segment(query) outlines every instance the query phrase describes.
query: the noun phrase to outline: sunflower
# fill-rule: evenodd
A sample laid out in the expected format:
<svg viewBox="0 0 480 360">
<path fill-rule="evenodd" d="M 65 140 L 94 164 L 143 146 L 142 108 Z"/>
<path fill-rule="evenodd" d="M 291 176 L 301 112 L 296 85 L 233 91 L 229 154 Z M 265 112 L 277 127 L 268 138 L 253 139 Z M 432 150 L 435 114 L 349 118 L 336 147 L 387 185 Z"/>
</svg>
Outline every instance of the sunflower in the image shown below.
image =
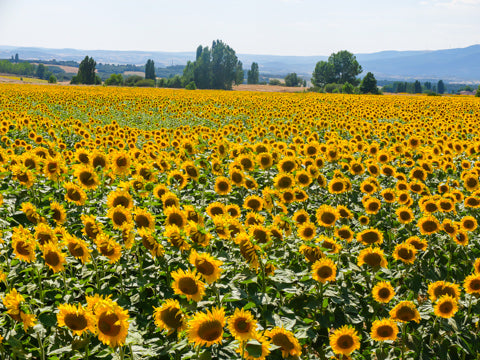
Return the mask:
<svg viewBox="0 0 480 360">
<path fill-rule="evenodd" d="M 169 207 L 164 210 L 165 217 L 166 216 L 165 220 L 165 224 L 166 226 L 171 225 L 176 225 L 178 228 L 183 229 L 187 224 L 187 219 L 183 211 L 180 210 L 175 207 Z"/>
<path fill-rule="evenodd" d="M 332 254 L 340 253 L 339 252 L 342 248 L 342 246 L 336 242 L 333 238 L 325 236 L 326 235 L 322 235 L 316 240 L 317 244 L 318 242 L 322 248 L 327 249 L 327 253 Z"/>
<path fill-rule="evenodd" d="M 370 247 L 364 249 L 360 252 L 358 256 L 357 261 L 358 266 L 361 266 L 365 264 L 375 268 L 381 267 L 385 268 L 389 265 L 386 259 L 385 259 L 383 250 L 377 247 Z"/>
<path fill-rule="evenodd" d="M 434 306 L 434 314 L 437 316 L 444 318 L 450 318 L 454 316 L 458 309 L 457 302 L 457 300 L 449 295 L 441 295 L 443 296 L 439 297 Z"/>
<path fill-rule="evenodd" d="M 77 185 L 70 182 L 68 182 L 63 184 L 66 191 L 65 198 L 65 200 L 73 203 L 77 205 L 82 205 L 86 202 L 87 196 L 85 192 L 82 188 Z"/>
<path fill-rule="evenodd" d="M 238 235 L 235 240 L 238 243 L 242 257 L 245 259 L 251 268 L 257 269 L 259 265 L 259 259 L 258 252 L 261 248 L 257 245 L 253 244 L 247 235 L 243 233 Z"/>
<path fill-rule="evenodd" d="M 341 219 L 349 219 L 353 218 L 353 214 L 352 213 L 346 206 L 342 205 L 338 205 L 336 209 Z"/>
<path fill-rule="evenodd" d="M 108 345 L 113 348 L 124 345 L 128 332 L 129 325 L 128 318 L 129 320 L 128 310 L 125 310 L 115 302 L 111 301 L 102 301 L 95 307 L 95 318 L 98 338 L 103 344 Z"/>
<path fill-rule="evenodd" d="M 340 328 L 333 331 L 333 332 L 329 337 L 329 342 L 332 349 L 335 354 L 350 355 L 354 351 L 360 349 L 360 339 L 356 330 L 351 326 L 344 325 Z"/>
<path fill-rule="evenodd" d="M 470 275 L 466 277 L 464 281 L 464 285 L 465 291 L 469 294 L 471 294 L 480 295 L 480 274 L 475 274 Z"/>
<path fill-rule="evenodd" d="M 88 215 L 82 214 L 81 216 L 81 220 L 84 226 L 82 230 L 83 233 L 92 240 L 95 240 L 96 237 L 102 230 L 101 224 L 97 222 L 95 217 L 92 215 Z"/>
<path fill-rule="evenodd" d="M 133 219 L 138 229 L 139 228 L 147 228 L 151 230 L 155 230 L 155 218 L 151 213 L 144 209 L 137 207 L 134 211 L 134 219 Z"/>
<path fill-rule="evenodd" d="M 61 158 L 57 156 L 58 157 L 49 157 L 45 160 L 43 168 L 43 172 L 50 180 L 54 181 L 58 181 L 61 175 L 67 172 L 65 167 L 64 162 Z"/>
<path fill-rule="evenodd" d="M 208 310 L 205 312 L 197 312 L 188 322 L 187 332 L 189 341 L 195 345 L 193 346 L 205 346 L 209 347 L 215 344 L 219 344 L 222 342 L 223 334 L 223 329 L 226 323 L 225 314 L 225 310 L 222 308 L 213 308 L 212 311 Z"/>
<path fill-rule="evenodd" d="M 113 152 L 110 156 L 110 163 L 115 174 L 120 175 L 127 175 L 130 173 L 131 161 L 130 157 L 127 152 L 119 151 L 115 151 L 117 152 Z"/>
<path fill-rule="evenodd" d="M 363 205 L 367 214 L 376 214 L 380 211 L 381 207 L 381 202 L 378 198 L 368 196 L 365 200 L 362 200 Z"/>
<path fill-rule="evenodd" d="M 444 295 L 448 295 L 452 297 L 457 300 L 461 299 L 460 298 L 460 288 L 458 284 L 442 281 L 437 281 L 428 285 L 428 292 L 430 300 L 434 302 L 442 296 Z"/>
<path fill-rule="evenodd" d="M 360 191 L 369 195 L 373 194 L 374 193 L 378 190 L 378 188 L 375 182 L 374 182 L 369 179 L 365 179 L 360 185 Z"/>
<path fill-rule="evenodd" d="M 454 238 L 457 234 L 459 230 L 458 224 L 452 221 L 451 219 L 446 218 L 442 221 L 441 228 L 441 229 L 451 237 Z"/>
<path fill-rule="evenodd" d="M 347 185 L 345 179 L 341 178 L 333 178 L 328 184 L 328 189 L 329 193 L 334 194 L 340 194 L 346 192 L 347 188 Z"/>
<path fill-rule="evenodd" d="M 413 237 L 409 237 L 405 242 L 405 243 L 413 245 L 417 250 L 421 250 L 424 251 L 428 247 L 428 243 L 427 240 L 419 238 L 418 236 L 411 236 Z"/>
<path fill-rule="evenodd" d="M 222 261 L 216 259 L 207 253 L 199 253 L 194 249 L 190 252 L 189 261 L 195 267 L 198 272 L 207 283 L 212 283 L 218 280 L 220 277 L 222 270 L 220 267 L 223 263 Z"/>
<path fill-rule="evenodd" d="M 398 321 L 405 323 L 412 321 L 419 323 L 421 318 L 419 313 L 414 303 L 410 301 L 402 301 L 396 305 L 389 313 L 393 320 Z"/>
<path fill-rule="evenodd" d="M 31 262 L 35 260 L 35 250 L 37 246 L 35 239 L 28 229 L 23 228 L 20 224 L 18 227 L 14 227 L 12 230 L 11 242 L 14 254 L 19 260 L 27 262 Z"/>
<path fill-rule="evenodd" d="M 92 167 L 96 170 L 108 168 L 109 163 L 107 158 L 103 152 L 98 151 L 94 151 L 91 157 L 91 163 Z"/>
<path fill-rule="evenodd" d="M 276 327 L 272 329 L 265 332 L 265 335 L 271 339 L 271 341 L 274 345 L 279 347 L 282 353 L 282 357 L 287 358 L 291 356 L 293 357 L 297 357 L 301 355 L 301 347 L 298 341 L 292 332 L 287 330 L 282 327 Z"/>
<path fill-rule="evenodd" d="M 368 225 L 370 221 L 369 217 L 364 215 L 363 215 L 358 218 L 359 223 L 363 225 Z"/>
<path fill-rule="evenodd" d="M 298 228 L 297 234 L 302 240 L 307 241 L 312 240 L 316 235 L 316 226 L 312 223 L 308 221 L 300 225 Z"/>
<path fill-rule="evenodd" d="M 35 232 L 34 236 L 37 241 L 37 242 L 41 249 L 46 243 L 57 243 L 57 238 L 53 229 L 48 225 L 44 223 L 40 223 L 35 226 Z"/>
<path fill-rule="evenodd" d="M 274 188 L 278 190 L 285 190 L 290 188 L 293 187 L 294 183 L 294 179 L 292 175 L 288 173 L 278 173 L 273 180 L 274 182 Z"/>
<path fill-rule="evenodd" d="M 398 218 L 398 221 L 402 224 L 407 224 L 413 221 L 414 219 L 414 215 L 412 211 L 409 207 L 405 206 L 401 206 L 396 210 L 396 214 Z"/>
<path fill-rule="evenodd" d="M 72 256 L 76 258 L 81 260 L 82 264 L 84 264 L 90 261 L 90 254 L 91 250 L 89 249 L 88 248 L 86 242 L 74 236 L 70 235 L 68 235 L 67 237 L 66 235 L 66 240 L 67 248 Z"/>
<path fill-rule="evenodd" d="M 391 319 L 384 318 L 380 320 L 376 320 L 373 322 L 370 334 L 372 339 L 376 341 L 383 341 L 390 340 L 394 341 L 397 339 L 397 335 L 399 330 L 397 324 Z"/>
<path fill-rule="evenodd" d="M 178 170 L 173 170 L 168 173 L 168 182 L 170 185 L 175 187 L 180 190 L 184 188 L 187 184 L 188 182 L 188 178 L 185 174 Z"/>
<path fill-rule="evenodd" d="M 395 295 L 395 291 L 392 285 L 387 281 L 383 281 L 378 283 L 373 287 L 372 292 L 372 293 L 374 300 L 380 303 L 388 303 Z"/>
<path fill-rule="evenodd" d="M 255 332 L 251 340 L 247 341 L 245 345 L 241 342 L 238 347 L 235 351 L 240 354 L 243 354 L 243 358 L 246 360 L 264 360 L 270 353 L 270 343 L 265 336 L 264 336 L 259 332 Z"/>
<path fill-rule="evenodd" d="M 178 301 L 173 299 L 167 299 L 162 306 L 154 308 L 154 321 L 156 326 L 161 330 L 166 330 L 170 333 L 176 331 L 180 331 L 186 328 L 186 318 L 182 310 Z"/>
<path fill-rule="evenodd" d="M 32 223 L 35 224 L 46 221 L 38 212 L 36 207 L 34 205 L 29 202 L 23 202 L 21 205 L 21 210 L 25 215 L 27 219 L 28 220 Z"/>
<path fill-rule="evenodd" d="M 445 213 L 454 211 L 453 212 L 455 213 L 455 206 L 454 201 L 450 198 L 444 197 L 440 199 L 439 199 L 437 203 L 440 211 Z"/>
<path fill-rule="evenodd" d="M 190 249 L 190 246 L 186 240 L 183 232 L 175 225 L 170 225 L 165 227 L 165 230 L 163 234 L 174 247 L 178 248 L 182 252 Z M 150 232 L 146 231 L 144 235 L 149 237 Z M 147 239 L 147 241 L 147 246 L 149 243 Z M 152 235 L 152 240 L 154 240 Z"/>
<path fill-rule="evenodd" d="M 335 263 L 329 258 L 323 258 L 316 261 L 312 266 L 312 278 L 317 281 L 322 283 L 326 283 L 328 281 L 335 281 L 336 277 L 337 267 Z"/>
<path fill-rule="evenodd" d="M 354 234 L 354 233 L 348 225 L 343 225 L 343 226 L 339 228 L 335 228 L 335 236 L 338 238 L 348 242 L 352 241 Z"/>
<path fill-rule="evenodd" d="M 252 210 L 257 212 L 262 210 L 263 208 L 263 199 L 260 197 L 256 195 L 251 195 L 247 197 L 246 197 L 243 203 L 243 208 Z"/>
<path fill-rule="evenodd" d="M 259 154 L 256 157 L 257 164 L 264 170 L 268 169 L 273 166 L 273 158 L 271 154 L 267 152 L 263 152 Z"/>
<path fill-rule="evenodd" d="M 301 210 L 297 210 L 293 215 L 292 220 L 298 225 L 302 225 L 302 224 L 310 221 L 310 217 L 307 211 L 303 209 L 299 209 Z"/>
<path fill-rule="evenodd" d="M 476 274 L 480 274 L 480 258 L 477 258 L 474 263 L 474 273 Z"/>
<path fill-rule="evenodd" d="M 66 212 L 64 206 L 56 201 L 54 201 L 50 203 L 50 207 L 52 219 L 59 225 L 65 223 L 66 219 Z"/>
<path fill-rule="evenodd" d="M 110 208 L 107 214 L 107 215 L 111 220 L 113 224 L 113 227 L 120 230 L 127 227 L 130 227 L 132 223 L 132 216 L 130 211 L 126 208 L 121 205 L 117 205 L 116 207 L 112 208 Z"/>
<path fill-rule="evenodd" d="M 190 179 L 197 181 L 200 175 L 199 169 L 196 166 L 193 161 L 187 161 L 182 164 L 182 168 Z"/>
<path fill-rule="evenodd" d="M 464 187 L 469 191 L 473 191 L 477 190 L 480 184 L 478 175 L 473 175 L 475 174 L 472 173 L 468 174 L 464 177 L 463 178 Z"/>
<path fill-rule="evenodd" d="M 377 229 L 373 228 L 369 228 L 357 234 L 356 238 L 357 240 L 365 245 L 374 245 L 372 244 L 378 245 L 382 243 L 383 243 L 383 233 Z"/>
<path fill-rule="evenodd" d="M 428 235 L 433 234 L 439 231 L 440 229 L 440 224 L 437 219 L 433 216 L 427 216 L 419 219 L 417 223 L 418 228 L 419 228 L 422 235 Z"/>
<path fill-rule="evenodd" d="M 394 259 L 398 261 L 399 260 L 406 264 L 413 264 L 416 258 L 416 254 L 417 250 L 414 246 L 407 243 L 401 243 L 396 245 L 393 254 Z"/>
<path fill-rule="evenodd" d="M 252 225 L 248 230 L 249 234 L 257 243 L 262 244 L 266 244 L 270 242 L 271 240 L 270 233 L 266 227 L 262 225 Z"/>
<path fill-rule="evenodd" d="M 47 242 L 43 247 L 43 257 L 47 265 L 56 273 L 60 271 L 64 270 L 65 256 L 60 250 L 57 245 L 51 242 Z"/>
<path fill-rule="evenodd" d="M 243 185 L 245 182 L 245 175 L 241 169 L 238 169 L 234 167 L 231 167 L 229 171 L 229 174 L 231 182 L 237 186 L 243 186 Z"/>
<path fill-rule="evenodd" d="M 255 167 L 255 162 L 250 154 L 242 154 L 244 155 L 240 155 L 235 161 L 235 163 L 239 165 L 242 169 L 244 171 L 253 171 Z"/>
<path fill-rule="evenodd" d="M 297 164 L 295 156 L 287 156 L 282 159 L 277 165 L 279 172 L 284 173 L 290 173 L 297 169 Z"/>
<path fill-rule="evenodd" d="M 176 194 L 173 193 L 169 191 L 168 191 L 162 195 L 161 200 L 162 200 L 164 209 L 170 207 L 174 207 L 178 208 L 179 206 L 179 200 Z"/>
<path fill-rule="evenodd" d="M 312 179 L 307 171 L 303 170 L 299 170 L 301 171 L 297 171 L 295 175 L 295 179 L 297 184 L 302 187 L 306 187 L 310 185 L 312 181 Z"/>
<path fill-rule="evenodd" d="M 77 178 L 78 181 L 83 188 L 88 189 L 94 189 L 99 185 L 99 181 L 98 176 L 92 166 L 85 166 L 83 165 L 81 166 L 76 167 L 74 174 Z"/>
<path fill-rule="evenodd" d="M 256 330 L 257 326 L 257 322 L 250 311 L 236 308 L 234 314 L 228 318 L 228 328 L 233 337 L 237 340 L 241 342 L 251 339 L 255 338 Z"/>
<path fill-rule="evenodd" d="M 315 263 L 316 261 L 321 259 L 325 257 L 325 255 L 321 249 L 320 247 L 312 246 L 310 246 L 302 244 L 299 249 L 300 253 L 305 256 L 307 262 L 310 262 Z"/>
<path fill-rule="evenodd" d="M 200 275 L 194 270 L 193 272 L 189 270 L 185 271 L 180 269 L 171 273 L 172 278 L 174 280 L 171 285 L 173 289 L 175 294 L 180 295 L 185 295 L 188 300 L 192 300 L 196 302 L 201 301 L 205 293 L 205 285 L 200 279 Z"/>
<path fill-rule="evenodd" d="M 137 230 L 137 231 L 141 239 L 143 245 L 151 254 L 153 258 L 155 258 L 164 254 L 164 249 L 163 247 L 157 240 L 153 235 L 152 231 L 147 228 L 141 228 Z M 168 228 L 168 226 L 165 227 Z"/>
<path fill-rule="evenodd" d="M 104 233 L 100 233 L 95 240 L 96 245 L 98 250 L 101 255 L 106 256 L 109 260 L 110 264 L 116 263 L 120 258 L 122 254 L 122 250 L 121 245 L 108 235 Z"/>
<path fill-rule="evenodd" d="M 35 181 L 35 177 L 33 172 L 27 168 L 23 166 L 17 165 L 13 165 L 12 168 L 12 178 L 17 181 L 22 185 L 28 188 L 29 188 L 33 185 Z"/>
<path fill-rule="evenodd" d="M 220 195 L 225 195 L 229 194 L 232 188 L 230 181 L 227 177 L 223 176 L 220 176 L 216 178 L 214 188 L 216 193 Z"/>
<path fill-rule="evenodd" d="M 133 199 L 131 195 L 129 194 L 128 190 L 117 188 L 117 189 L 109 193 L 107 197 L 107 205 L 109 209 L 114 208 L 119 205 L 120 205 L 127 209 L 131 209 L 133 206 Z"/>
<path fill-rule="evenodd" d="M 463 231 L 467 231 L 472 232 L 476 230 L 478 225 L 477 220 L 472 216 L 464 216 L 461 220 L 460 225 L 460 227 Z"/>
<path fill-rule="evenodd" d="M 219 202 L 213 202 L 209 204 L 206 209 L 207 214 L 212 218 L 219 215 L 225 215 L 226 211 L 225 205 L 223 203 Z"/>
<path fill-rule="evenodd" d="M 394 203 L 396 199 L 396 195 L 394 190 L 389 188 L 385 188 L 387 189 L 382 190 L 381 195 L 386 203 Z"/>
<path fill-rule="evenodd" d="M 328 205 L 322 205 L 318 210 L 317 208 L 316 217 L 317 221 L 320 226 L 327 227 L 332 227 L 339 218 L 339 214 L 337 210 L 333 207 Z"/>
<path fill-rule="evenodd" d="M 91 333 L 95 333 L 95 317 L 82 306 L 83 305 L 78 304 L 77 306 L 69 304 L 60 304 L 58 307 L 59 312 L 57 314 L 57 322 L 59 327 L 68 327 L 74 335 L 81 336 L 85 332 L 90 331 Z"/>
</svg>

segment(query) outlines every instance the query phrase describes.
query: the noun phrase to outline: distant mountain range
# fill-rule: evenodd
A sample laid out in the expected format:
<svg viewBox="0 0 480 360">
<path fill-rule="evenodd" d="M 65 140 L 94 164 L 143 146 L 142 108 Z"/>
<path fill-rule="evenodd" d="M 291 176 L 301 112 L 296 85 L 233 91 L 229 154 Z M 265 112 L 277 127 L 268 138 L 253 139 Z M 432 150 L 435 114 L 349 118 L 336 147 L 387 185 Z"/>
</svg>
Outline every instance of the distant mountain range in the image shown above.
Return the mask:
<svg viewBox="0 0 480 360">
<path fill-rule="evenodd" d="M 480 45 L 474 45 L 464 48 L 428 51 L 387 51 L 365 54 L 354 54 L 364 70 L 362 76 L 370 70 L 378 80 L 433 80 L 440 79 L 447 81 L 480 82 Z M 97 63 L 112 64 L 129 64 L 144 65 L 148 59 L 154 59 L 156 67 L 164 67 L 174 65 L 183 65 L 195 59 L 195 52 L 170 52 L 136 51 L 89 50 L 69 49 L 55 49 L 31 47 L 0 46 L 0 59 L 10 58 L 18 53 L 20 58 L 26 60 L 73 60 L 79 62 L 87 55 L 93 57 Z M 288 56 L 237 54 L 245 69 L 249 69 L 252 62 L 257 62 L 262 75 L 284 76 L 288 73 L 295 72 L 299 75 L 309 79 L 317 62 L 323 60 L 327 60 L 329 56 Z"/>
</svg>

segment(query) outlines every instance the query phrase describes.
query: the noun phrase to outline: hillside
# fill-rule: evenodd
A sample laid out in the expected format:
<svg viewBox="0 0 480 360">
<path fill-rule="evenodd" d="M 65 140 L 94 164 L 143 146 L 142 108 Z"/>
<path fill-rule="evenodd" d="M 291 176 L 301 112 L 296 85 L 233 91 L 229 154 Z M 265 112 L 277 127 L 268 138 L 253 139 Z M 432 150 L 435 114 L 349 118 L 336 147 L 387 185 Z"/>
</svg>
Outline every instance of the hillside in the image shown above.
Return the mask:
<svg viewBox="0 0 480 360">
<path fill-rule="evenodd" d="M 442 79 L 448 81 L 467 81 L 476 82 L 480 81 L 480 44 L 464 48 L 429 51 L 385 51 L 367 54 L 356 54 L 357 58 L 364 70 L 364 74 L 369 71 L 373 72 L 377 79 L 402 80 L 420 79 L 428 80 Z M 195 52 L 165 52 L 90 50 L 66 49 L 54 49 L 27 47 L 0 46 L 0 58 L 9 58 L 18 53 L 21 59 L 34 60 L 69 60 L 80 61 L 87 55 L 93 57 L 98 63 L 109 64 L 131 64 L 144 65 L 148 59 L 153 59 L 157 67 L 164 67 L 174 65 L 184 65 L 190 60 L 194 60 Z M 249 69 L 251 62 L 257 62 L 260 68 L 260 72 L 265 75 L 285 75 L 290 72 L 294 72 L 303 77 L 309 78 L 317 62 L 328 58 L 328 56 L 289 56 L 237 54 L 244 65 L 244 69 Z"/>
</svg>

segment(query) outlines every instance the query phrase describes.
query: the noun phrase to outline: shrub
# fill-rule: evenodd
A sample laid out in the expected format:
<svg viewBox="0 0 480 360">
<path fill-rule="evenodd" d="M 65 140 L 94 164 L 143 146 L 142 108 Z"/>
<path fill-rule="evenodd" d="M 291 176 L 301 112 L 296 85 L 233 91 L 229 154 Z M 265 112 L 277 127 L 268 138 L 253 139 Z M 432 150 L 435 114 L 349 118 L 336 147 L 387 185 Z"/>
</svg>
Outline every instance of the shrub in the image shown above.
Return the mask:
<svg viewBox="0 0 480 360">
<path fill-rule="evenodd" d="M 141 87 L 155 87 L 155 81 L 151 79 L 142 79 L 138 81 L 137 81 L 134 86 Z"/>
<path fill-rule="evenodd" d="M 48 80 L 48 83 L 52 83 L 53 84 L 57 83 L 57 79 L 53 74 L 51 75 L 50 76 Z"/>
<path fill-rule="evenodd" d="M 192 81 L 188 84 L 187 84 L 185 88 L 188 90 L 195 90 L 197 89 L 196 85 L 194 81 Z"/>
</svg>

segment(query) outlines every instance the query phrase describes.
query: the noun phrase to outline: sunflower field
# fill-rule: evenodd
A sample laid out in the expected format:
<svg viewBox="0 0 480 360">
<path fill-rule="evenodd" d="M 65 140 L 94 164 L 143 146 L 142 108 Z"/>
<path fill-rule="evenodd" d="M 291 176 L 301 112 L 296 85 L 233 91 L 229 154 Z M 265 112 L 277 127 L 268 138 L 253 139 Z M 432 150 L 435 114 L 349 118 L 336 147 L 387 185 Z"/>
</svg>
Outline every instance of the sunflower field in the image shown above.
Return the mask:
<svg viewBox="0 0 480 360">
<path fill-rule="evenodd" d="M 480 216 L 480 99 L 471 97 L 379 96 L 236 92 L 58 86 L 0 85 L 0 353 L 2 359 L 413 359 L 479 359 L 480 347 L 480 234 L 477 223 Z"/>
</svg>

